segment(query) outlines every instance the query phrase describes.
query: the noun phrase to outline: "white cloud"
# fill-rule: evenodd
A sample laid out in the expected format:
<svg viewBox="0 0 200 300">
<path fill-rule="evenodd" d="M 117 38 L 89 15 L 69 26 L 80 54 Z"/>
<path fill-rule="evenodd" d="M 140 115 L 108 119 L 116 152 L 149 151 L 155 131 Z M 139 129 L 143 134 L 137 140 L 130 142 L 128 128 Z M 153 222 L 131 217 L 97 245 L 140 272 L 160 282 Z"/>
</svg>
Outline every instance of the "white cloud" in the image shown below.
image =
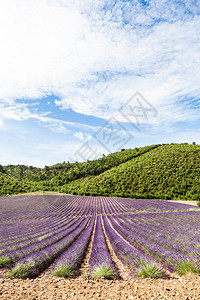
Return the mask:
<svg viewBox="0 0 200 300">
<path fill-rule="evenodd" d="M 84 141 L 84 133 L 82 132 L 75 132 L 74 136 L 82 141 Z"/>
<path fill-rule="evenodd" d="M 16 120 L 20 121 L 28 119 L 31 115 L 31 114 L 26 104 L 12 104 L 0 103 L 0 118 L 5 119 L 9 119 Z"/>
<path fill-rule="evenodd" d="M 83 132 L 76 132 L 74 133 L 74 137 L 75 137 L 84 142 L 86 142 L 92 139 L 93 138 L 90 134 L 86 134 Z"/>
<path fill-rule="evenodd" d="M 117 2 L 116 6 L 105 13 L 99 10 L 106 3 L 98 1 L 75 1 L 74 4 L 69 4 L 65 1 L 42 1 L 2 0 L 1 4 L 0 17 L 0 38 L 1 42 L 0 55 L 0 99 L 31 98 L 41 97 L 51 92 L 61 97 L 61 106 L 71 108 L 78 112 L 100 116 L 106 116 L 105 105 L 110 114 L 114 111 L 116 105 L 126 100 L 135 89 L 148 94 L 150 89 L 155 95 L 162 85 L 165 88 L 157 101 L 163 104 L 178 91 L 180 95 L 188 94 L 192 96 L 199 94 L 199 68 L 200 50 L 199 33 L 200 21 L 199 16 L 192 18 L 188 16 L 182 21 L 184 10 L 180 5 L 178 13 L 162 1 L 158 1 L 148 9 L 142 9 L 138 3 L 134 8 L 120 1 Z M 167 20 L 176 20 L 172 23 L 160 23 L 147 29 L 130 26 L 122 26 L 123 20 L 122 7 L 128 21 L 146 25 L 145 21 L 154 18 L 160 18 L 160 14 Z M 103 78 L 104 71 L 114 75 L 107 79 Z M 175 9 L 177 4 L 173 2 Z"/>
<path fill-rule="evenodd" d="M 113 116 L 119 117 L 118 110 L 137 90 L 159 111 L 157 117 L 149 119 L 146 123 L 151 124 L 156 128 L 161 125 L 167 131 L 173 123 L 181 121 L 194 121 L 199 119 L 199 109 L 187 99 L 198 99 L 200 92 L 200 76 L 199 72 L 200 50 L 199 30 L 200 26 L 200 5 L 186 1 L 180 3 L 176 1 L 151 1 L 146 7 L 137 1 L 116 1 L 114 6 L 113 1 L 91 0 L 75 0 L 70 2 L 63 0 L 1 0 L 0 6 L 0 128 L 5 120 L 11 119 L 19 121 L 33 119 L 55 132 L 67 134 L 75 130 L 74 136 L 84 141 L 91 139 L 91 132 L 97 131 L 97 127 L 54 119 L 44 113 L 35 112 L 31 105 L 31 100 L 53 94 L 57 97 L 56 106 L 62 109 L 71 108 L 78 113 L 106 118 Z M 30 105 L 23 103 L 16 102 L 16 99 L 30 99 Z"/>
<path fill-rule="evenodd" d="M 72 134 L 73 134 L 74 130 L 80 129 L 86 132 L 92 132 L 96 131 L 100 127 L 96 126 L 92 126 L 80 123 L 67 121 L 54 118 L 53 118 L 49 116 L 50 112 L 41 113 L 37 111 L 36 112 L 32 111 L 32 105 L 28 103 L 11 103 L 13 104 L 0 103 L 0 128 L 3 128 L 4 122 L 5 121 L 9 120 L 20 121 L 25 121 L 30 119 L 35 121 L 42 126 L 49 129 L 50 130 L 55 133 Z M 88 140 L 91 139 L 91 135 L 85 133 L 84 138 Z"/>
<path fill-rule="evenodd" d="M 4 120 L 0 119 L 0 127 L 3 127 L 3 121 Z"/>
</svg>

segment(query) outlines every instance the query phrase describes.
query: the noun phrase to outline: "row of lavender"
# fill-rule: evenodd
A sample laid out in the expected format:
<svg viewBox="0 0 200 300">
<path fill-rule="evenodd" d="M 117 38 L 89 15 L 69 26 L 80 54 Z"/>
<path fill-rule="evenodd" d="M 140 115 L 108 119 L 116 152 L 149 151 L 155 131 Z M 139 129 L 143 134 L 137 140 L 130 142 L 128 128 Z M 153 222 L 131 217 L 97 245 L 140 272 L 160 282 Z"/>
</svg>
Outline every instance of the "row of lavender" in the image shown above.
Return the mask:
<svg viewBox="0 0 200 300">
<path fill-rule="evenodd" d="M 58 222 L 64 222 L 72 218 L 96 214 L 98 215 L 103 214 L 125 214 L 128 210 L 128 214 L 132 211 L 138 212 L 138 209 L 147 211 L 152 210 L 152 202 L 143 200 L 144 201 L 132 200 L 132 206 L 131 204 L 131 200 L 127 200 L 127 204 L 124 199 L 110 198 L 70 196 L 56 196 L 49 195 L 45 196 L 32 196 L 28 198 L 24 196 L 20 197 L 19 196 L 11 198 L 0 198 L 0 207 L 3 212 L 1 215 L 1 222 L 4 222 L 4 226 L 0 227 L 0 248 L 12 243 L 28 240 L 31 238 L 43 238 L 40 234 L 44 236 L 47 234 L 51 227 L 56 227 Z M 157 206 L 156 209 L 160 211 L 164 210 L 168 204 L 168 208 L 179 210 L 188 208 L 186 205 L 171 203 L 164 204 L 164 209 L 161 202 L 155 201 Z M 41 203 L 40 207 L 38 203 Z"/>
<path fill-rule="evenodd" d="M 4 224 L 0 228 L 0 248 L 7 244 L 11 244 L 16 241 L 17 242 L 32 238 L 38 237 L 40 238 L 49 232 L 51 232 L 51 228 L 57 228 L 59 224 L 64 224 L 70 220 L 94 214 L 95 209 L 95 203 L 94 199 L 83 199 L 86 200 L 82 202 L 80 198 L 68 196 L 66 197 L 60 196 L 59 201 L 49 201 L 55 197 L 45 196 L 35 196 L 31 206 L 27 197 L 28 207 L 26 205 L 24 197 L 23 198 L 17 197 L 13 199 L 7 198 L 7 209 L 6 220 L 3 213 L 0 217 L 0 224 Z M 43 209 L 39 215 L 36 203 L 39 197 Z M 14 211 L 13 206 L 16 206 L 16 212 L 14 216 L 10 212 L 9 206 Z M 19 216 L 19 207 L 23 207 L 20 214 L 20 220 L 16 219 L 16 215 Z M 33 208 L 31 207 L 35 208 L 35 212 L 30 212 Z M 46 210 L 43 208 L 46 207 Z"/>
<path fill-rule="evenodd" d="M 27 199 L 27 203 L 26 204 L 24 195 L 21 199 L 19 196 L 11 199 L 7 199 L 7 207 L 12 206 L 7 211 L 7 216 L 6 220 L 0 216 L 5 223 L 2 227 L 3 231 L 0 230 L 1 235 L 0 240 L 0 254 L 2 247 L 4 248 L 8 245 L 14 250 L 16 249 L 14 244 L 21 242 L 25 244 L 27 240 L 37 241 L 37 238 L 43 239 L 51 234 L 51 228 L 58 227 L 60 222 L 60 226 L 71 218 L 84 217 L 88 215 L 98 214 L 122 214 L 123 210 L 125 212 L 130 208 L 129 215 L 135 205 L 135 211 L 138 212 L 139 204 L 142 209 L 147 211 L 152 210 L 152 202 L 143 200 L 143 201 L 132 200 L 132 205 L 128 205 L 131 200 L 127 200 L 127 205 L 124 199 L 108 198 L 101 198 L 65 196 L 35 196 Z M 171 209 L 184 209 L 188 206 L 172 203 L 167 203 Z M 21 219 L 18 221 L 14 221 L 19 210 L 19 206 L 21 210 Z M 37 208 L 38 198 L 42 204 L 41 204 L 39 217 Z M 157 201 L 157 210 L 161 211 L 162 207 L 162 203 Z M 10 210 L 14 211 L 13 207 L 16 207 L 16 212 L 13 218 L 13 214 L 10 214 Z M 5 204 L 6 199 L 1 199 L 0 204 Z M 35 212 L 30 213 L 33 209 L 34 206 Z M 31 198 L 32 204 L 31 206 L 29 202 Z M 167 204 L 164 203 L 164 209 Z M 32 209 L 26 209 L 30 207 Z M 5 205 L 4 206 L 4 212 L 5 210 Z"/>
<path fill-rule="evenodd" d="M 14 266 L 16 262 L 30 256 L 39 251 L 46 251 L 47 248 L 67 240 L 71 233 L 73 233 L 88 217 L 94 214 L 95 207 L 95 203 L 94 199 L 85 199 L 85 201 L 81 201 L 80 197 L 62 196 L 39 196 L 23 197 L 16 196 L 18 197 L 6 198 L 0 198 L 0 205 L 3 210 L 3 214 L 1 215 L 0 232 L 0 267 L 10 267 Z M 62 249 L 66 248 L 64 244 L 61 248 Z M 69 239 L 70 243 L 74 241 Z M 7 213 L 5 218 L 5 212 Z M 74 240 L 76 237 L 75 233 Z M 69 246 L 68 241 L 67 244 Z"/>
<path fill-rule="evenodd" d="M 39 213 L 32 208 L 28 212 L 28 217 L 24 210 L 15 212 L 12 205 L 12 214 L 3 219 L 2 225 L 7 225 L 7 232 L 1 231 L 0 248 L 0 267 L 12 267 L 10 276 L 26 278 L 27 277 L 35 277 L 50 266 L 50 270 L 54 275 L 65 276 L 74 276 L 78 274 L 90 240 L 93 236 L 93 241 L 89 264 L 89 276 L 96 278 L 103 277 L 116 279 L 119 275 L 111 258 L 105 239 L 106 235 L 115 254 L 130 270 L 134 274 L 145 276 L 158 277 L 165 275 L 164 269 L 180 271 L 181 262 L 190 271 L 199 272 L 199 227 L 194 225 L 199 223 L 199 212 L 188 211 L 188 206 L 172 203 L 164 203 L 164 209 L 159 201 L 131 200 L 112 198 L 69 196 L 55 196 L 41 197 L 44 201 Z M 4 202 L 4 209 L 3 216 L 5 216 L 6 207 Z M 20 214 L 21 221 L 15 221 Z M 137 213 L 145 210 L 147 213 Z M 159 212 L 149 213 L 157 210 Z M 172 212 L 161 212 L 163 211 L 174 211 Z"/>
<path fill-rule="evenodd" d="M 130 270 L 134 274 L 145 276 L 158 277 L 164 276 L 166 267 L 171 271 L 179 271 L 182 262 L 187 262 L 188 271 L 193 271 L 198 272 L 198 260 L 197 256 L 192 257 L 188 255 L 178 253 L 165 248 L 153 243 L 145 242 L 139 235 L 135 235 L 132 230 L 129 231 L 124 228 L 128 225 L 119 226 L 120 220 L 116 218 L 102 216 L 103 227 L 115 254 Z M 37 276 L 41 271 L 45 269 L 54 261 L 50 268 L 52 274 L 67 277 L 72 277 L 79 274 L 79 270 L 87 249 L 89 241 L 91 237 L 95 221 L 95 216 L 84 221 L 79 228 L 57 243 L 45 248 L 43 251 L 37 251 L 31 255 L 26 256 L 24 259 L 19 260 L 13 269 L 10 275 L 24 278 Z M 115 278 L 119 277 L 117 270 L 110 256 L 103 231 L 101 221 L 101 217 L 97 216 L 91 254 L 89 261 L 90 268 L 89 272 L 89 276 L 95 278 Z"/>
<path fill-rule="evenodd" d="M 6 222 L 26 221 L 65 217 L 66 215 L 71 216 L 75 216 L 80 215 L 85 216 L 88 214 L 93 214 L 96 209 L 96 201 L 93 197 L 88 197 L 83 200 L 80 196 L 69 196 L 59 195 L 55 196 L 51 195 L 35 195 L 33 196 L 18 196 L 7 198 L 0 198 L 1 221 Z M 15 224 L 11 224 L 10 226 L 11 228 Z"/>
<path fill-rule="evenodd" d="M 172 231 L 181 227 L 182 225 L 182 241 L 181 238 L 181 230 L 178 236 L 178 229 L 177 232 L 177 236 L 169 233 L 165 234 L 157 230 L 160 228 L 154 228 L 153 222 L 149 224 L 149 228 L 145 230 L 136 223 L 125 218 L 115 217 L 108 217 L 108 220 L 112 228 L 117 234 L 121 236 L 135 249 L 157 261 L 163 268 L 167 268 L 170 272 L 177 271 L 180 273 L 191 271 L 199 273 L 200 267 L 200 241 L 198 235 L 195 238 L 194 231 L 196 222 L 199 222 L 200 218 L 199 212 L 190 212 L 186 215 L 182 213 L 181 218 L 182 216 L 181 223 L 177 222 L 177 214 L 180 218 L 180 213 L 174 214 L 171 214 L 171 227 Z M 184 226 L 183 221 L 185 217 L 190 215 L 195 221 L 194 223 L 193 234 L 191 230 L 184 235 Z M 128 256 L 125 257 L 128 261 Z M 121 252 L 120 249 L 117 250 Z"/>
<path fill-rule="evenodd" d="M 99 212 L 102 214 L 127 214 L 125 213 L 132 214 L 144 212 L 146 213 L 148 212 L 152 212 L 183 211 L 194 208 L 194 206 L 186 204 L 175 202 L 166 201 L 150 200 L 138 200 L 134 199 L 114 198 L 102 197 L 98 197 L 98 201 L 99 200 L 101 204 L 100 205 Z"/>
<path fill-rule="evenodd" d="M 187 210 L 194 207 L 193 206 L 174 202 L 151 200 L 141 200 L 117 198 L 99 197 L 90 197 L 63 195 L 34 195 L 30 196 L 17 196 L 4 198 L 0 198 L 0 203 L 1 221 L 7 222 L 29 220 L 37 220 L 60 217 L 69 214 L 74 216 L 79 215 L 87 215 L 88 213 L 107 214 L 121 214 L 130 213 L 149 212 L 174 211 Z M 11 223 L 9 227 L 13 227 Z"/>
</svg>

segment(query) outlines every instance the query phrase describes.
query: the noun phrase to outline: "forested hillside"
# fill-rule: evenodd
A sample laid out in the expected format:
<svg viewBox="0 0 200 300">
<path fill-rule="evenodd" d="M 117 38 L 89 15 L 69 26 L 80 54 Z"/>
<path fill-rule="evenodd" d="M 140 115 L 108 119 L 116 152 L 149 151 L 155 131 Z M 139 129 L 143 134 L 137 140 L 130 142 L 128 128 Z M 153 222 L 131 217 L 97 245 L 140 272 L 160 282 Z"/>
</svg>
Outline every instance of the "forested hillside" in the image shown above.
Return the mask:
<svg viewBox="0 0 200 300">
<path fill-rule="evenodd" d="M 104 172 L 129 160 L 139 156 L 151 150 L 160 146 L 161 145 L 152 145 L 148 146 L 139 148 L 124 150 L 123 148 L 121 152 L 113 153 L 109 155 L 93 161 L 89 161 L 81 163 L 76 162 L 76 163 L 63 162 L 52 166 L 45 166 L 45 168 L 37 168 L 32 166 L 18 165 L 14 165 L 0 166 L 0 195 L 15 194 L 26 192 L 31 192 L 35 191 L 42 190 L 60 191 L 60 188 L 64 186 L 63 192 L 68 192 L 68 187 L 66 190 L 65 186 L 69 183 L 77 179 L 84 178 L 91 175 L 94 176 L 98 175 Z"/>
<path fill-rule="evenodd" d="M 193 144 L 172 144 L 168 145 L 155 145 L 126 150 L 106 156 L 94 161 L 90 161 L 82 163 L 61 163 L 51 166 L 46 166 L 42 169 L 29 166 L 16 165 L 0 166 L 0 195 L 15 194 L 40 190 L 49 191 L 55 191 L 64 193 L 88 195 L 98 195 L 155 199 L 188 199 L 198 200 L 200 197 L 200 146 Z"/>
<path fill-rule="evenodd" d="M 83 194 L 93 194 L 136 198 L 159 199 L 191 199 L 198 200 L 200 197 L 200 145 L 195 145 L 180 144 L 178 145 L 165 145 L 156 148 L 140 156 L 109 170 L 98 176 L 74 182 L 73 187 L 76 192 Z"/>
</svg>

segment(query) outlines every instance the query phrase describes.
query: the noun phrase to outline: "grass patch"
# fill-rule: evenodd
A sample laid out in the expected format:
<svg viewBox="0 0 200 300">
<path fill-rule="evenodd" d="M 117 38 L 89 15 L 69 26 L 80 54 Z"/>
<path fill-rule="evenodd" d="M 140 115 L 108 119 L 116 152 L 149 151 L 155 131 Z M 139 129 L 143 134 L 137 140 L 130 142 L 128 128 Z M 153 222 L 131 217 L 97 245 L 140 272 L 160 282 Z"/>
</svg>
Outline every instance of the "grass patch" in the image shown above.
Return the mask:
<svg viewBox="0 0 200 300">
<path fill-rule="evenodd" d="M 136 273 L 135 271 L 135 273 L 138 277 L 145 278 L 163 278 L 165 274 L 164 270 L 157 264 L 154 262 L 150 262 L 145 260 L 141 260 L 131 264 L 131 267 L 134 268 L 136 267 Z M 140 266 L 138 267 L 135 266 L 138 265 Z"/>
<path fill-rule="evenodd" d="M 68 277 L 72 277 L 71 278 L 76 276 L 77 275 L 77 271 L 75 270 L 74 266 L 70 264 L 71 265 L 61 265 L 56 268 L 52 273 L 52 275 L 66 278 Z"/>
<path fill-rule="evenodd" d="M 108 266 L 108 265 L 104 263 L 96 267 L 95 268 L 92 273 L 91 276 L 94 279 L 99 279 L 101 278 L 108 279 L 112 280 L 117 278 L 117 274 L 116 273 L 111 266 Z"/>
<path fill-rule="evenodd" d="M 196 274 L 200 273 L 200 270 L 197 265 L 193 262 L 189 260 L 179 261 L 175 266 L 176 271 L 177 270 L 180 275 L 183 275 L 188 273 L 192 273 Z"/>
<path fill-rule="evenodd" d="M 2 268 L 6 267 L 10 264 L 11 260 L 10 258 L 6 256 L 2 256 L 1 258 L 0 256 L 0 267 Z"/>
<path fill-rule="evenodd" d="M 29 262 L 25 263 L 18 263 L 11 271 L 6 277 L 13 278 L 22 278 L 22 279 L 34 277 L 34 274 L 30 271 L 32 271 L 32 266 L 34 265 L 34 261 L 33 260 L 29 260 Z"/>
</svg>

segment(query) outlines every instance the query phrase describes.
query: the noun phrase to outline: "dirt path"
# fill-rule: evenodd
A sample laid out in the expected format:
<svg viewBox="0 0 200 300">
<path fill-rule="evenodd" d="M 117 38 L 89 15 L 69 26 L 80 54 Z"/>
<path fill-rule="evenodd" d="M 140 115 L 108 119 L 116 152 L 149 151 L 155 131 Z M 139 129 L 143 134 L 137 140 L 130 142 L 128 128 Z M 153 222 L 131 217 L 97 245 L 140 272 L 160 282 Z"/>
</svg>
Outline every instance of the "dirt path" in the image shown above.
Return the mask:
<svg viewBox="0 0 200 300">
<path fill-rule="evenodd" d="M 175 300 L 187 300 L 191 299 L 196 300 L 200 300 L 200 276 L 189 275 L 181 277 L 179 276 L 174 276 L 169 279 L 136 279 L 111 281 L 107 280 L 92 280 L 86 281 L 81 277 L 74 279 L 66 279 L 55 277 L 51 276 L 42 276 L 35 279 L 29 279 L 25 280 L 17 279 L 8 279 L 0 278 L 0 299 L 10 299 L 14 300 L 19 299 L 35 300 L 50 299 L 54 300 L 61 299 L 75 299 L 79 300 L 84 299 L 103 299 L 107 300 L 140 299 L 149 300 L 147 299 L 156 300 L 162 299 Z"/>
</svg>

